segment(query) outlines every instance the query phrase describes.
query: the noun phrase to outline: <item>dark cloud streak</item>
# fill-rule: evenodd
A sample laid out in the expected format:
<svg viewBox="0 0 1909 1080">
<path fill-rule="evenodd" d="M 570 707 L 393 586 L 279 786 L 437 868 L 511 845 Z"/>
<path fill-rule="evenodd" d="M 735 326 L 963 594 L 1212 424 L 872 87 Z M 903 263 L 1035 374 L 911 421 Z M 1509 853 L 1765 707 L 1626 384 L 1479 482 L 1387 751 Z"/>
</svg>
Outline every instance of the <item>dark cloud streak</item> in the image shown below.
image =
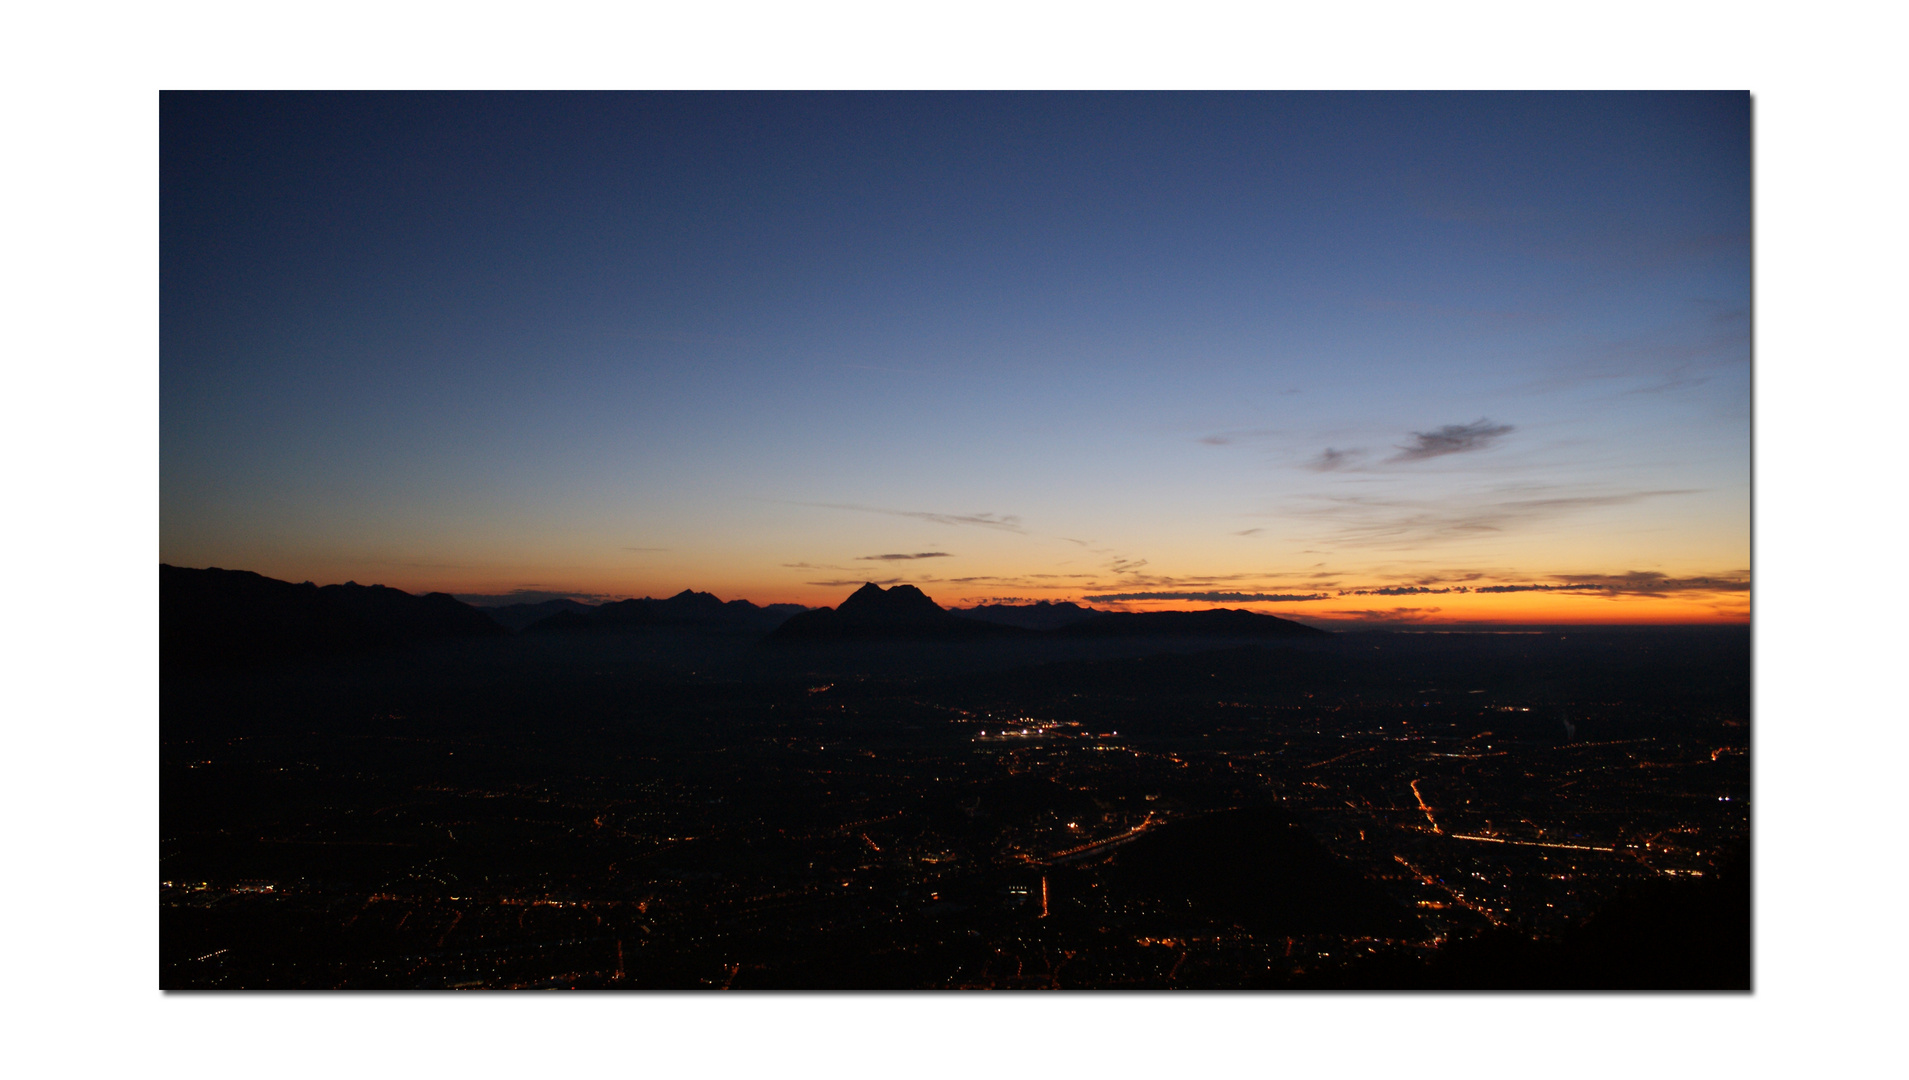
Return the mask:
<svg viewBox="0 0 1909 1080">
<path fill-rule="evenodd" d="M 1087 595 L 1082 599 L 1089 602 L 1135 601 L 1142 600 L 1169 600 L 1211 602 L 1300 602 L 1331 598 L 1327 593 L 1305 595 L 1228 592 L 1215 591 L 1196 592 L 1145 591 L 1139 592 Z"/>
<path fill-rule="evenodd" d="M 989 513 L 952 514 L 918 511 L 907 511 L 861 505 L 792 501 L 793 505 L 871 513 L 908 518 L 946 525 L 971 525 L 1024 534 L 1026 530 L 1022 527 L 1020 518 L 1015 515 L 1000 515 Z"/>
<path fill-rule="evenodd" d="M 920 553 L 894 553 L 868 556 L 856 557 L 856 561 L 896 561 L 951 557 L 950 553 L 942 552 L 922 552 Z"/>
<path fill-rule="evenodd" d="M 1500 532 L 1511 527 L 1545 521 L 1587 509 L 1627 505 L 1650 498 L 1696 494 L 1696 489 L 1668 489 L 1594 494 L 1544 495 L 1540 497 L 1452 499 L 1437 504 L 1359 496 L 1314 498 L 1325 505 L 1291 511 L 1296 515 L 1342 521 L 1332 540 L 1341 545 L 1408 548 L 1433 542 Z"/>
<path fill-rule="evenodd" d="M 1487 449 L 1499 439 L 1515 430 L 1513 426 L 1502 424 L 1494 425 L 1487 419 L 1482 418 L 1469 424 L 1444 426 L 1432 432 L 1413 432 L 1415 442 L 1410 446 L 1399 448 L 1399 453 L 1387 459 L 1387 463 L 1401 463 L 1418 461 L 1458 453 Z"/>
<path fill-rule="evenodd" d="M 1321 454 L 1309 461 L 1306 466 L 1313 471 L 1322 472 L 1339 470 L 1364 453 L 1361 449 L 1342 451 L 1328 446 Z"/>
</svg>

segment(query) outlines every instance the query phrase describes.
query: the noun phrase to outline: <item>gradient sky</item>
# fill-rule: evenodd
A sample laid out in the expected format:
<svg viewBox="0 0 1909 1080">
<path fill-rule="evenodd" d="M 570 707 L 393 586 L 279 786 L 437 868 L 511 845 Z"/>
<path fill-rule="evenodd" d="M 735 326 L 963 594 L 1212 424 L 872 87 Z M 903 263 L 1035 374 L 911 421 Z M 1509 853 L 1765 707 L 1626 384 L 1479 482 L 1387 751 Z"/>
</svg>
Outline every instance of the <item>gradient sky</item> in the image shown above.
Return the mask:
<svg viewBox="0 0 1909 1080">
<path fill-rule="evenodd" d="M 1102 607 L 1246 607 L 1314 621 L 1557 622 L 1745 619 L 1749 602 L 1751 183 L 1747 94 L 606 95 L 163 95 L 161 103 L 161 561 L 325 582 L 353 580 L 467 595 L 663 596 L 687 587 L 758 601 L 834 604 L 864 580 L 913 582 L 946 606 L 1009 598 L 1086 600 Z"/>
</svg>

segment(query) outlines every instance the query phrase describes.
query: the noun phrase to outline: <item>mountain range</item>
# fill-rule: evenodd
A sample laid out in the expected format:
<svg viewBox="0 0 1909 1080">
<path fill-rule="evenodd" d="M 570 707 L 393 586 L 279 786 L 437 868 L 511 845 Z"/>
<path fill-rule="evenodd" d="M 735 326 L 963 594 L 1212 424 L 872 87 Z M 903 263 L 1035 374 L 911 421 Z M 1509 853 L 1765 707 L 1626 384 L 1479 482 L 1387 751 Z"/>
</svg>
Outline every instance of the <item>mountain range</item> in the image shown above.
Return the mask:
<svg viewBox="0 0 1909 1080">
<path fill-rule="evenodd" d="M 1322 631 L 1288 620 L 1244 610 L 1105 612 L 1069 603 L 982 606 L 964 610 L 942 608 L 915 586 L 865 584 L 835 608 L 722 600 L 709 593 L 687 590 L 665 599 L 633 599 L 593 606 L 566 599 L 480 610 L 443 593 L 416 595 L 383 586 L 293 584 L 246 571 L 161 566 L 161 661 L 169 670 L 252 665 L 286 660 L 372 653 L 437 641 L 535 636 L 626 634 L 708 640 L 760 638 L 764 643 L 1018 641 L 1139 638 L 1263 638 L 1324 635 Z"/>
<path fill-rule="evenodd" d="M 990 605 L 964 610 L 945 610 L 912 585 L 896 585 L 887 590 L 868 582 L 835 609 L 819 608 L 791 618 L 769 635 L 769 642 L 864 640 L 917 640 L 1173 638 L 1260 638 L 1325 635 L 1324 631 L 1288 620 L 1240 609 L 1152 612 L 1102 612 L 1072 604 Z"/>
<path fill-rule="evenodd" d="M 624 631 L 673 626 L 720 632 L 768 633 L 791 617 L 808 610 L 801 605 L 779 604 L 759 606 L 742 599 L 724 602 L 712 594 L 687 589 L 667 599 L 632 599 L 591 607 L 580 604 L 557 612 L 524 627 L 528 633 Z"/>
</svg>

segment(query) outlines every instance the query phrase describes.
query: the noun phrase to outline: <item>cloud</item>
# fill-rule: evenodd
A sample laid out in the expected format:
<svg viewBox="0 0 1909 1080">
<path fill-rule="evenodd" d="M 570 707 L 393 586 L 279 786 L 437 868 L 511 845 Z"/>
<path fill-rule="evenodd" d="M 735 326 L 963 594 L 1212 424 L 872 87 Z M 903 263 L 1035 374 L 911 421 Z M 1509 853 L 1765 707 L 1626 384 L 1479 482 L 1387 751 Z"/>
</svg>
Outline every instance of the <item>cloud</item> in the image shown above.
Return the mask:
<svg viewBox="0 0 1909 1080">
<path fill-rule="evenodd" d="M 1469 571 L 1459 572 L 1453 571 L 1446 576 L 1432 575 L 1417 579 L 1416 584 L 1427 586 L 1443 584 L 1448 581 L 1470 582 L 1482 579 L 1489 575 L 1479 571 Z"/>
<path fill-rule="evenodd" d="M 1574 489 L 1547 486 L 1501 489 L 1495 495 L 1453 497 L 1435 502 L 1389 499 L 1366 496 L 1312 496 L 1313 505 L 1290 508 L 1287 514 L 1339 522 L 1332 539 L 1337 545 L 1409 549 L 1433 542 L 1468 539 L 1565 516 L 1584 510 L 1627 505 L 1647 499 L 1698 493 L 1696 489 L 1666 489 L 1621 492 L 1550 494 Z"/>
<path fill-rule="evenodd" d="M 1210 591 L 1197 592 L 1145 591 L 1137 592 L 1088 595 L 1083 597 L 1084 601 L 1095 602 L 1150 600 L 1168 600 L 1214 602 L 1300 602 L 1331 598 L 1326 594 L 1299 595 Z"/>
<path fill-rule="evenodd" d="M 1206 445 L 1221 446 L 1227 445 L 1242 439 L 1262 438 L 1278 434 L 1277 429 L 1252 429 L 1221 432 L 1205 436 L 1196 441 Z"/>
<path fill-rule="evenodd" d="M 1487 419 L 1482 418 L 1469 424 L 1444 426 L 1432 432 L 1414 432 L 1414 445 L 1399 448 L 1399 453 L 1387 459 L 1388 464 L 1424 460 L 1445 455 L 1489 448 L 1498 439 L 1516 430 L 1510 425 L 1494 425 Z"/>
<path fill-rule="evenodd" d="M 1515 583 L 1484 585 L 1454 585 L 1436 588 L 1421 586 L 1393 586 L 1340 591 L 1340 596 L 1397 596 L 1435 594 L 1501 594 L 1543 592 L 1598 596 L 1664 596 L 1681 593 L 1745 592 L 1751 589 L 1747 571 L 1738 574 L 1671 578 L 1659 572 L 1632 571 L 1621 575 L 1554 575 L 1551 582 Z M 1468 575 L 1475 580 L 1482 575 Z"/>
<path fill-rule="evenodd" d="M 1017 515 L 999 515 L 990 513 L 953 514 L 918 511 L 908 511 L 858 505 L 792 501 L 794 505 L 872 513 L 902 517 L 948 525 L 970 525 L 1026 534 Z"/>
<path fill-rule="evenodd" d="M 1546 392 L 1586 383 L 1631 384 L 1621 392 L 1625 395 L 1669 392 L 1701 385 L 1725 370 L 1747 368 L 1750 354 L 1750 325 L 1747 310 L 1738 306 L 1700 300 L 1693 303 L 1691 316 L 1644 334 L 1624 339 L 1585 342 L 1578 356 L 1519 388 L 1527 392 Z"/>
<path fill-rule="evenodd" d="M 1179 592 L 1229 587 L 1236 589 L 1250 585 L 1254 587 L 1278 587 L 1277 582 L 1294 576 L 1285 574 L 1261 572 L 1245 572 L 1232 574 L 1186 575 L 1170 575 L 1129 573 L 1124 580 L 1091 582 L 1080 585 L 1084 589 L 1105 591 L 1146 589 Z M 1099 575 L 1047 575 L 1033 574 L 1028 577 L 1095 578 Z M 1318 588 L 1316 583 L 1308 582 L 1303 588 Z"/>
<path fill-rule="evenodd" d="M 1621 575 L 1573 575 L 1565 588 L 1611 595 L 1660 596 L 1682 593 L 1747 592 L 1752 588 L 1747 571 L 1740 574 L 1671 578 L 1659 572 L 1645 571 L 1631 571 Z M 1475 591 L 1511 591 L 1489 587 Z"/>
<path fill-rule="evenodd" d="M 859 587 L 870 583 L 882 586 L 886 586 L 902 582 L 902 578 L 879 579 L 871 581 L 865 579 L 846 579 L 804 582 L 805 584 L 818 587 L 840 588 Z"/>
<path fill-rule="evenodd" d="M 1129 573 L 1147 565 L 1148 561 L 1144 559 L 1133 560 L 1117 557 L 1108 566 L 1109 572 L 1117 574 Z"/>
<path fill-rule="evenodd" d="M 857 557 L 855 561 L 889 561 L 914 560 L 947 557 L 952 557 L 948 552 L 923 552 L 910 554 L 904 553 L 896 553 Z"/>
<path fill-rule="evenodd" d="M 1318 472 L 1335 471 L 1353 462 L 1364 454 L 1364 450 L 1356 449 L 1342 451 L 1328 446 L 1321 454 L 1307 462 L 1305 467 Z"/>
<path fill-rule="evenodd" d="M 1263 528 L 1257 527 L 1231 533 L 1231 535 L 1246 537 L 1256 535 L 1263 532 Z"/>
<path fill-rule="evenodd" d="M 1442 610 L 1438 607 L 1402 608 L 1379 610 L 1366 609 L 1308 613 L 1312 618 L 1321 619 L 1325 618 L 1380 623 L 1411 622 L 1422 621 Z"/>
</svg>

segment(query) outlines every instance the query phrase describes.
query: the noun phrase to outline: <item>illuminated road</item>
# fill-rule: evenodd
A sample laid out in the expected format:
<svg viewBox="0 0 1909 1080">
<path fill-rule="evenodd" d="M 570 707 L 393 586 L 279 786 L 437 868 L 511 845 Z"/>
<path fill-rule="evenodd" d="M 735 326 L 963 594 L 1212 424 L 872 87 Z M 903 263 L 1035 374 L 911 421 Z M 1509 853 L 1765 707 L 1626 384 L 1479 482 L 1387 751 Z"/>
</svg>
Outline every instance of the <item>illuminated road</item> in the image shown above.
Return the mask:
<svg viewBox="0 0 1909 1080">
<path fill-rule="evenodd" d="M 1443 833 L 1441 829 L 1433 816 L 1429 807 L 1425 802 L 1418 788 L 1419 780 L 1413 780 L 1410 786 L 1419 808 L 1424 814 L 1430 824 L 1434 833 Z"/>
<path fill-rule="evenodd" d="M 1047 858 L 1046 862 L 1051 865 L 1080 859 L 1089 858 L 1135 839 L 1157 823 L 1150 812 L 1147 817 L 1141 824 L 1126 832 L 1112 837 L 1054 853 Z"/>
<path fill-rule="evenodd" d="M 1490 911 L 1476 904 L 1415 866 L 1403 857 L 1395 854 L 1393 858 L 1415 876 L 1424 885 L 1438 889 L 1446 894 L 1458 905 L 1479 915 L 1495 926 L 1503 925 L 1499 919 Z"/>
<path fill-rule="evenodd" d="M 1497 843 L 1509 845 L 1605 852 L 1614 852 L 1616 848 L 1548 842 L 1520 841 L 1488 836 L 1449 834 L 1451 839 Z"/>
<path fill-rule="evenodd" d="M 1360 754 L 1373 752 L 1378 747 L 1366 747 L 1335 756 L 1331 758 L 1304 766 L 1304 768 L 1312 769 L 1335 763 Z"/>
</svg>

